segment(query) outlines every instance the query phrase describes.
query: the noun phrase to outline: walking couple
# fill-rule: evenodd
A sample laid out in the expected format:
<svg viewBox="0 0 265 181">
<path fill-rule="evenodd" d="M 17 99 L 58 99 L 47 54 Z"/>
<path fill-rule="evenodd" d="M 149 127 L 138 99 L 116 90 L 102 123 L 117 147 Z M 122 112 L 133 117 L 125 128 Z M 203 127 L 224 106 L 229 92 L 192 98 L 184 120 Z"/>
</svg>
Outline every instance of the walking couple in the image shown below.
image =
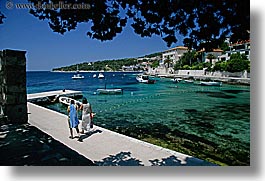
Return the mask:
<svg viewBox="0 0 265 181">
<path fill-rule="evenodd" d="M 83 98 L 81 106 L 79 107 L 76 105 L 75 104 L 74 100 L 71 100 L 70 105 L 67 110 L 69 115 L 68 121 L 69 123 L 70 133 L 70 137 L 68 138 L 74 139 L 73 134 L 73 130 L 71 129 L 75 128 L 78 135 L 78 141 L 82 141 L 81 136 L 80 138 L 80 133 L 84 135 L 85 131 L 90 131 L 90 130 L 93 126 L 93 118 L 94 114 L 92 113 L 92 109 L 86 98 Z M 81 132 L 79 132 L 78 124 L 79 126 L 78 113 L 77 115 L 78 110 L 82 110 L 82 115 L 81 128 Z"/>
</svg>

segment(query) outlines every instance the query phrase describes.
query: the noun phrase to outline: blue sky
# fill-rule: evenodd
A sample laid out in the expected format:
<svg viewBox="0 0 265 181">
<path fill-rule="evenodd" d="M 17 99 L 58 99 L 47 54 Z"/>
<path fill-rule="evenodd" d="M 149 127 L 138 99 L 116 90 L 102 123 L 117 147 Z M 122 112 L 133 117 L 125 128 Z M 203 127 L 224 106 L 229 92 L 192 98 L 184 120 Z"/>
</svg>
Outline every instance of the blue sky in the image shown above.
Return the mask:
<svg viewBox="0 0 265 181">
<path fill-rule="evenodd" d="M 126 27 L 123 32 L 110 41 L 102 42 L 98 40 L 93 40 L 86 36 L 89 25 L 84 23 L 79 25 L 76 30 L 67 33 L 63 35 L 53 32 L 49 27 L 47 21 L 40 21 L 32 15 L 28 13 L 28 10 L 15 9 L 9 10 L 5 8 L 6 2 L 5 0 L 1 0 L 0 5 L 1 10 L 7 18 L 4 20 L 4 24 L 0 25 L 0 50 L 7 49 L 15 49 L 27 51 L 27 70 L 51 70 L 52 68 L 70 65 L 78 63 L 110 59 L 137 57 L 156 52 L 163 51 L 169 48 L 164 41 L 160 37 L 156 36 L 149 38 L 142 38 L 138 35 L 135 34 L 129 24 Z M 179 37 L 179 41 L 171 46 L 172 47 L 179 45 L 182 45 L 182 37 Z M 13 0 L 14 3 L 19 2 L 19 3 L 28 2 L 25 0 Z"/>
</svg>

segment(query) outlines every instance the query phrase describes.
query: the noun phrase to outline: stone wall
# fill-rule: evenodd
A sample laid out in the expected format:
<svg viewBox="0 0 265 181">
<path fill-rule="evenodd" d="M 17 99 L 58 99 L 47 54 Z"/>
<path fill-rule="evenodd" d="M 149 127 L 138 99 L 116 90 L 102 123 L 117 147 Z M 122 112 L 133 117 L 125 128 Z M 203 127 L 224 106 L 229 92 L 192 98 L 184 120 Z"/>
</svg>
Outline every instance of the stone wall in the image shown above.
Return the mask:
<svg viewBox="0 0 265 181">
<path fill-rule="evenodd" d="M 27 123 L 28 120 L 27 109 L 26 82 L 26 62 L 25 51 L 9 50 L 0 51 L 0 98 L 1 102 L 0 105 L 2 108 L 3 115 L 7 117 L 8 122 L 15 123 Z"/>
<path fill-rule="evenodd" d="M 172 74 L 174 74 L 176 76 L 202 76 L 217 77 L 224 78 L 228 77 L 241 78 L 250 78 L 250 73 L 246 72 L 248 71 L 237 72 L 233 73 L 224 71 L 223 72 L 219 71 L 211 72 L 204 70 L 177 70 L 175 71 L 171 68 L 166 69 L 165 67 L 159 67 L 154 69 L 150 68 L 148 70 L 148 74 L 153 75 L 161 74 L 160 75 L 166 74 L 170 76 Z"/>
</svg>

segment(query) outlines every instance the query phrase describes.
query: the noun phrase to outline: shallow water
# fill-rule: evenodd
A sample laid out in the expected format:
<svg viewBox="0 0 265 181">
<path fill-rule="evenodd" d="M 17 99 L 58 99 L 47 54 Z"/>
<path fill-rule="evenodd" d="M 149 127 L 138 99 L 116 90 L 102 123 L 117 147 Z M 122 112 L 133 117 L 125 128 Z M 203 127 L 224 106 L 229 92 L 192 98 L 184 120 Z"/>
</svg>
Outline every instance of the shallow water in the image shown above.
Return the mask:
<svg viewBox="0 0 265 181">
<path fill-rule="evenodd" d="M 81 90 L 84 96 L 89 100 L 96 115 L 94 120 L 97 125 L 143 140 L 210 161 L 223 165 L 250 165 L 250 86 L 230 85 L 225 84 L 221 87 L 208 87 L 185 83 L 180 83 L 176 84 L 165 78 L 156 78 L 156 84 L 137 84 L 134 73 L 105 73 L 106 80 L 100 80 L 96 78 L 92 78 L 93 73 L 83 73 L 85 80 L 71 80 L 72 73 L 32 72 L 27 72 L 27 91 L 30 93 L 64 89 Z M 104 88 L 106 84 L 106 88 L 121 88 L 125 91 L 123 95 L 101 95 L 95 94 L 97 88 Z M 47 106 L 50 108 L 66 114 L 66 108 L 59 103 Z"/>
</svg>

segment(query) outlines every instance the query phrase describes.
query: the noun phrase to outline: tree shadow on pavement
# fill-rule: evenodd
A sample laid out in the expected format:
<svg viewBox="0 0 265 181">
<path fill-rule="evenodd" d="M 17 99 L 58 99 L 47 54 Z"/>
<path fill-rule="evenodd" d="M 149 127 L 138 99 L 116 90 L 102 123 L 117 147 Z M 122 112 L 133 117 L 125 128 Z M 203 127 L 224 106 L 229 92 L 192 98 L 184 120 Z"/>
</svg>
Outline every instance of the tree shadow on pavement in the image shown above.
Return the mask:
<svg viewBox="0 0 265 181">
<path fill-rule="evenodd" d="M 136 158 L 131 157 L 131 152 L 121 152 L 115 155 L 110 155 L 110 156 L 105 158 L 101 161 L 96 162 L 94 163 L 100 166 L 143 166 L 145 165 L 141 164 L 141 161 L 136 159 Z"/>
<path fill-rule="evenodd" d="M 186 157 L 186 159 L 182 161 L 182 160 L 173 155 L 166 158 L 162 158 L 160 161 L 159 159 L 149 160 L 151 162 L 151 166 L 218 166 L 209 162 L 192 157 Z"/>
<path fill-rule="evenodd" d="M 0 165 L 5 166 L 20 166 L 24 165 L 41 166 L 90 166 L 96 165 L 92 161 L 86 158 L 75 151 L 71 149 L 35 127 L 29 124 L 9 124 L 5 125 L 0 125 Z"/>
</svg>

